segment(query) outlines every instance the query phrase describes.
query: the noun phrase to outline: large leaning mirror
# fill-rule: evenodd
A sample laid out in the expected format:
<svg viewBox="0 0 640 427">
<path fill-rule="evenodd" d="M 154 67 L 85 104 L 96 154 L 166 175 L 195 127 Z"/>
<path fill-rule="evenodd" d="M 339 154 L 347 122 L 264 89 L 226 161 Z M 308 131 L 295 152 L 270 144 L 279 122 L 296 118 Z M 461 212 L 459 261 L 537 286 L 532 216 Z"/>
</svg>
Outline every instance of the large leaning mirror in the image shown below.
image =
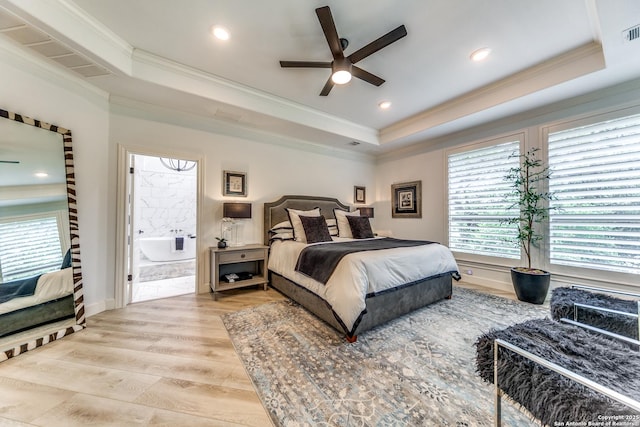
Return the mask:
<svg viewBox="0 0 640 427">
<path fill-rule="evenodd" d="M 85 325 L 75 184 L 71 131 L 63 128 L 0 109 L 0 361 L 6 360 L 82 329 Z"/>
</svg>

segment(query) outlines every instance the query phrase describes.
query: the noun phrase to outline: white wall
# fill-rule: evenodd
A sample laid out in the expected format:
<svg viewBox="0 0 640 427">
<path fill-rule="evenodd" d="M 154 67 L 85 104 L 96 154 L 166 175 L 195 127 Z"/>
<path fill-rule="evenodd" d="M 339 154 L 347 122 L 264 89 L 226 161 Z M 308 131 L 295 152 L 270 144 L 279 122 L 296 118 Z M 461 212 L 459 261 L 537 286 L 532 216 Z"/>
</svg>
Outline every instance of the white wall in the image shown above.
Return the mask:
<svg viewBox="0 0 640 427">
<path fill-rule="evenodd" d="M 397 237 L 425 239 L 447 243 L 447 238 L 446 151 L 451 148 L 519 132 L 524 132 L 527 145 L 541 147 L 542 127 L 555 123 L 640 105 L 640 79 L 603 90 L 517 115 L 455 134 L 425 142 L 415 146 L 379 157 L 376 166 L 376 187 L 377 197 L 375 217 L 376 227 L 391 230 Z M 391 219 L 391 184 L 415 180 L 422 180 L 423 192 L 422 219 Z M 483 262 L 468 262 L 457 260 L 465 281 L 496 288 L 512 290 L 508 265 L 520 265 L 518 261 L 506 261 L 501 265 Z M 572 283 L 580 283 L 611 287 L 632 285 L 627 277 L 618 277 L 616 273 L 605 273 L 606 279 L 592 274 L 588 277 L 564 276 L 554 273 L 555 280 Z M 472 269 L 473 275 L 465 274 Z M 537 259 L 541 254 L 533 254 Z"/>
<path fill-rule="evenodd" d="M 443 153 L 441 149 L 435 149 L 409 157 L 387 161 L 378 165 L 376 171 L 376 181 L 375 228 L 379 230 L 391 230 L 394 237 L 410 239 L 423 239 L 440 242 L 444 242 L 446 231 L 442 226 L 445 221 L 445 211 L 442 201 L 446 200 L 444 174 Z M 392 218 L 391 184 L 413 181 L 422 181 L 422 219 L 400 218 Z"/>
<path fill-rule="evenodd" d="M 32 59 L 24 59 L 23 54 L 3 39 L 0 43 L 0 75 L 2 79 L 0 86 L 0 108 L 58 125 L 72 130 L 77 189 L 81 255 L 83 271 L 85 301 L 87 312 L 104 309 L 105 302 L 112 294 L 113 270 L 106 262 L 110 237 L 107 232 L 107 203 L 106 190 L 108 135 L 108 102 L 106 96 L 97 91 L 87 89 L 81 81 L 67 78 L 52 72 L 45 66 L 35 65 Z"/>
<path fill-rule="evenodd" d="M 220 236 L 220 224 L 222 217 L 222 203 L 226 201 L 252 202 L 252 220 L 243 221 L 241 241 L 245 243 L 261 243 L 263 238 L 263 203 L 275 200 L 284 194 L 298 194 L 336 197 L 346 203 L 353 204 L 353 185 L 365 186 L 372 192 L 374 187 L 375 165 L 371 158 L 355 158 L 351 155 L 326 149 L 326 153 L 316 147 L 307 147 L 301 141 L 298 148 L 230 136 L 217 130 L 215 123 L 198 130 L 187 126 L 169 112 L 163 113 L 144 111 L 131 112 L 128 108 L 114 106 L 110 120 L 109 206 L 116 206 L 117 168 L 118 144 L 137 153 L 154 153 L 163 152 L 181 158 L 200 158 L 204 160 L 200 168 L 204 176 L 204 199 L 202 208 L 201 229 L 198 234 L 200 249 L 198 253 L 202 268 L 199 287 L 200 291 L 206 291 L 209 274 L 207 248 L 217 243 L 215 237 Z M 222 178 L 224 170 L 247 172 L 248 197 L 222 197 Z M 110 224 L 109 235 L 116 235 L 115 224 Z"/>
</svg>

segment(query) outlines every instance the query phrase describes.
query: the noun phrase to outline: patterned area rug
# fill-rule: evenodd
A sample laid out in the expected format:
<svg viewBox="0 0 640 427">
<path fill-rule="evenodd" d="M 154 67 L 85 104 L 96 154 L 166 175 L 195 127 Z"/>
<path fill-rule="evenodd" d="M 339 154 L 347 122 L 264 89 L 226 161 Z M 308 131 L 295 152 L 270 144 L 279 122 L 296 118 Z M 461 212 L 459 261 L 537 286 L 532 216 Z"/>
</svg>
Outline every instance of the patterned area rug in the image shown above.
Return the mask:
<svg viewBox="0 0 640 427">
<path fill-rule="evenodd" d="M 548 309 L 477 292 L 454 286 L 454 298 L 436 303 L 362 334 L 354 344 L 347 343 L 342 335 L 294 302 L 276 302 L 225 315 L 223 321 L 264 405 L 276 426 L 493 426 L 494 399 L 492 386 L 483 382 L 475 372 L 475 342 L 478 336 L 492 328 L 502 328 L 527 319 L 548 317 Z M 503 403 L 503 426 L 526 426 L 535 424 L 511 404 Z"/>
</svg>

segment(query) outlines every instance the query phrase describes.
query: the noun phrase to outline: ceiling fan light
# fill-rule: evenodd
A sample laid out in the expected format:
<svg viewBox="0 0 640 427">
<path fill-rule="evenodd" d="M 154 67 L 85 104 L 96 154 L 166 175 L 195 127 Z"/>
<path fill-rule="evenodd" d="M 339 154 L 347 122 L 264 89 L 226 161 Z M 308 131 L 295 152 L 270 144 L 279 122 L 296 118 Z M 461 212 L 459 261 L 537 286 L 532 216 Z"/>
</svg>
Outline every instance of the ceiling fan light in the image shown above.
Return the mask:
<svg viewBox="0 0 640 427">
<path fill-rule="evenodd" d="M 351 70 L 352 64 L 345 58 L 334 60 L 332 66 L 332 74 L 331 78 L 334 83 L 339 85 L 348 83 L 352 77 Z"/>
<path fill-rule="evenodd" d="M 338 70 L 332 74 L 332 81 L 336 84 L 345 84 L 347 83 L 351 80 L 352 76 L 350 72 L 346 70 Z"/>
</svg>

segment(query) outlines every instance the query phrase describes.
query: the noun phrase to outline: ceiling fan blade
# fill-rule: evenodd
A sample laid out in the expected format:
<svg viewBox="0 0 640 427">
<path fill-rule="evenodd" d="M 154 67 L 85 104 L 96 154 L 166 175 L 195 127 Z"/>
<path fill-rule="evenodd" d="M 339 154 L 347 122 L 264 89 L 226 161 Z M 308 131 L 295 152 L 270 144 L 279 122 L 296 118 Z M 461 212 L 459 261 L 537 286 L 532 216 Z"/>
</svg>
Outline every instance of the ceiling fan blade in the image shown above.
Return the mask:
<svg viewBox="0 0 640 427">
<path fill-rule="evenodd" d="M 360 68 L 356 66 L 352 66 L 352 75 L 358 78 L 374 85 L 379 86 L 383 84 L 385 80 Z"/>
<path fill-rule="evenodd" d="M 344 56 L 342 47 L 329 6 L 324 6 L 316 9 L 316 12 L 327 41 L 334 59 L 342 59 Z"/>
<path fill-rule="evenodd" d="M 13 164 L 18 164 L 21 162 L 17 161 L 12 161 L 4 160 L 0 160 L 0 163 Z"/>
<path fill-rule="evenodd" d="M 331 62 L 325 62 L 303 61 L 280 61 L 281 67 L 286 68 L 292 67 L 293 68 L 303 67 L 304 68 L 331 68 L 332 64 Z"/>
<path fill-rule="evenodd" d="M 333 87 L 334 85 L 334 83 L 331 77 L 329 77 L 320 94 L 320 96 L 327 96 Z"/>
<path fill-rule="evenodd" d="M 353 65 L 354 64 L 383 48 L 406 36 L 407 32 L 405 26 L 402 25 L 386 34 L 353 53 L 348 58 Z"/>
</svg>

